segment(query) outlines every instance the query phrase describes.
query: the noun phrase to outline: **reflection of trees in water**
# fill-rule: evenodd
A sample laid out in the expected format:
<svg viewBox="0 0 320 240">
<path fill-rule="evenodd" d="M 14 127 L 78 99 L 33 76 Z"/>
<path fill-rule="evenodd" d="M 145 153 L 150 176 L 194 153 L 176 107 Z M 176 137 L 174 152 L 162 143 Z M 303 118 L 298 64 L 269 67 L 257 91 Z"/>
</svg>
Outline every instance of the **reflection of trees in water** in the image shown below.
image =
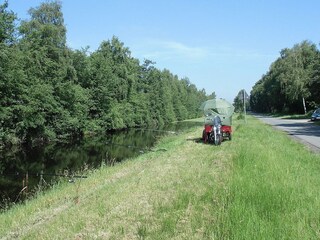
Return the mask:
<svg viewBox="0 0 320 240">
<path fill-rule="evenodd" d="M 155 143 L 161 136 L 169 134 L 168 131 L 178 132 L 191 126 L 198 125 L 200 123 L 184 122 L 183 123 L 173 124 L 162 129 L 148 130 L 138 129 L 129 129 L 86 138 L 80 141 L 68 144 L 53 144 L 45 146 L 39 146 L 31 148 L 17 149 L 3 153 L 0 157 L 0 182 L 1 196 L 6 199 L 10 198 L 12 202 L 16 199 L 23 186 L 23 182 L 28 172 L 29 174 L 28 179 L 29 189 L 36 188 L 41 182 L 42 186 L 45 183 L 49 185 L 53 182 L 57 181 L 62 178 L 49 175 L 65 173 L 72 174 L 74 173 L 79 174 L 85 169 L 90 169 L 99 167 L 102 165 L 112 165 L 125 159 L 136 156 L 151 150 Z M 40 173 L 44 174 L 41 179 Z"/>
</svg>

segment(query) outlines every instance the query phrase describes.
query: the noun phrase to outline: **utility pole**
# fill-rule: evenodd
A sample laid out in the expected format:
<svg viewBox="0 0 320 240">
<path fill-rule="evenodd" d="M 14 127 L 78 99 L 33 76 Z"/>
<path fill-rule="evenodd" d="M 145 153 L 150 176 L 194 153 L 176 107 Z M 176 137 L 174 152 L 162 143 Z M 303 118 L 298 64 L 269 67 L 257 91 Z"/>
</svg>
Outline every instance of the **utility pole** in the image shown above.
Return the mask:
<svg viewBox="0 0 320 240">
<path fill-rule="evenodd" d="M 307 114 L 305 102 L 305 98 L 303 96 L 302 98 L 304 110 L 305 116 Z"/>
<path fill-rule="evenodd" d="M 243 88 L 243 105 L 244 117 L 245 123 L 247 123 L 246 118 L 246 111 L 245 96 L 245 91 Z"/>
</svg>

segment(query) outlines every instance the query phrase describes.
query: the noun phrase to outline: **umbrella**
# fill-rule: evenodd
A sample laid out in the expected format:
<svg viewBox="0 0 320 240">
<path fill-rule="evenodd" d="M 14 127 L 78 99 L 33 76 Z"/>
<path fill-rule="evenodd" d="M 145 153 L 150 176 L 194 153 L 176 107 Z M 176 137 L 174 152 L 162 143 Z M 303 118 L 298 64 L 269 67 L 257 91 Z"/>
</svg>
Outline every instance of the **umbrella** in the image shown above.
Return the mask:
<svg viewBox="0 0 320 240">
<path fill-rule="evenodd" d="M 223 115 L 231 116 L 232 115 L 234 111 L 234 107 L 232 104 L 225 100 L 220 98 L 221 99 L 211 99 L 206 101 L 202 103 L 200 109 L 204 111 L 205 114 L 209 113 L 213 114 L 215 113 Z"/>
</svg>

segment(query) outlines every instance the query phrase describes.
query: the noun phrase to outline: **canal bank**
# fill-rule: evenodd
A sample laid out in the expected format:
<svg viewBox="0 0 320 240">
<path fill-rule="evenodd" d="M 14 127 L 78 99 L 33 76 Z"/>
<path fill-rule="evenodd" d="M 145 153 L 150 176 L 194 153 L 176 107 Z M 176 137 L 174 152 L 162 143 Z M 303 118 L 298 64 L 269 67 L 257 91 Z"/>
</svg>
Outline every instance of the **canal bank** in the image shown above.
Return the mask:
<svg viewBox="0 0 320 240">
<path fill-rule="evenodd" d="M 137 129 L 133 128 L 120 131 L 115 131 L 87 137 L 83 139 L 65 144 L 56 144 L 35 146 L 30 148 L 14 149 L 10 151 L 2 151 L 0 155 L 0 210 L 8 208 L 10 205 L 19 203 L 31 197 L 39 191 L 44 191 L 60 181 L 68 181 L 72 182 L 79 176 L 86 176 L 87 172 L 102 166 L 111 166 L 126 159 L 135 157 L 153 150 L 153 148 L 157 141 L 164 136 L 172 134 L 178 134 L 193 126 L 202 125 L 202 119 L 181 122 L 171 124 L 161 128 Z"/>
<path fill-rule="evenodd" d="M 186 132 L 178 135 L 169 135 L 159 141 L 153 152 L 149 152 L 111 167 L 102 167 L 91 172 L 87 179 L 80 179 L 73 183 L 61 182 L 44 194 L 40 193 L 36 199 L 28 201 L 23 205 L 14 207 L 2 215 L 0 219 L 0 238 L 51 239 L 63 238 L 70 239 L 98 238 L 102 239 L 115 238 L 138 238 L 146 235 L 150 227 L 165 232 L 168 237 L 174 232 L 177 224 L 182 228 L 185 224 L 192 225 L 189 232 L 180 233 L 186 237 L 191 233 L 203 236 L 203 232 L 194 232 L 198 227 L 200 231 L 203 221 L 210 222 L 214 218 L 210 213 L 213 189 L 222 180 L 218 174 L 225 165 L 220 159 L 224 146 L 217 147 L 203 144 L 201 138 L 202 127 L 194 127 Z M 201 209 L 194 209 L 195 202 L 199 202 Z M 192 222 L 196 220 L 202 220 L 198 223 Z M 172 210 L 175 214 L 171 215 Z"/>
<path fill-rule="evenodd" d="M 248 115 L 247 124 L 240 120 L 236 120 L 233 126 L 234 133 L 232 141 L 223 142 L 220 146 L 205 144 L 200 139 L 203 127 L 193 127 L 187 132 L 176 135 L 169 135 L 159 141 L 154 148 L 163 150 L 150 152 L 117 164 L 113 167 L 102 167 L 91 171 L 87 178 L 72 183 L 60 182 L 45 193 L 40 193 L 38 197 L 21 205 L 12 208 L 0 215 L 0 239 L 288 239 L 319 239 L 320 194 L 318 188 L 320 181 L 318 174 L 320 166 L 320 156 L 311 152 L 302 145 L 294 141 L 284 134 Z"/>
</svg>

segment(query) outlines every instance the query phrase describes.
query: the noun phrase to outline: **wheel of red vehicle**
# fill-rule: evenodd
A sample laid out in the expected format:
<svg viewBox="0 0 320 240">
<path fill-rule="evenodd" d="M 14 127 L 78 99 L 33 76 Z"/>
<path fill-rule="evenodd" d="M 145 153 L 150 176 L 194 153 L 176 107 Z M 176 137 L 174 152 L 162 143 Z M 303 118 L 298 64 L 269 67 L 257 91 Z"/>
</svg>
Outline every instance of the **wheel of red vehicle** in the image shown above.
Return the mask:
<svg viewBox="0 0 320 240">
<path fill-rule="evenodd" d="M 216 145 L 220 145 L 222 141 L 222 135 L 221 134 L 217 134 L 216 138 L 214 138 L 214 144 Z"/>
<path fill-rule="evenodd" d="M 229 141 L 233 140 L 232 139 L 232 135 L 233 134 L 229 133 Z"/>
<path fill-rule="evenodd" d="M 206 142 L 207 144 L 208 138 L 208 136 L 205 130 L 203 130 L 202 138 L 205 144 Z"/>
</svg>

